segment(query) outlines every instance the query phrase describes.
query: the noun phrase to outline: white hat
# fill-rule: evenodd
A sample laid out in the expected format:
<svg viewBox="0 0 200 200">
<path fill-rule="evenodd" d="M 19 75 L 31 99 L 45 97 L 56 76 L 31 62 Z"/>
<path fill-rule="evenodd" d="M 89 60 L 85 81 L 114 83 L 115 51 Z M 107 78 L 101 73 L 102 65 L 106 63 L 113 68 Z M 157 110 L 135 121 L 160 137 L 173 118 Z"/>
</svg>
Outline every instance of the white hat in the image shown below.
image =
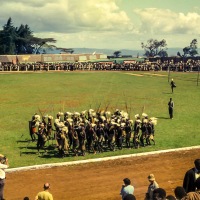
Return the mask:
<svg viewBox="0 0 200 200">
<path fill-rule="evenodd" d="M 146 113 L 142 113 L 142 115 L 143 117 L 147 117 L 148 115 Z"/>
</svg>

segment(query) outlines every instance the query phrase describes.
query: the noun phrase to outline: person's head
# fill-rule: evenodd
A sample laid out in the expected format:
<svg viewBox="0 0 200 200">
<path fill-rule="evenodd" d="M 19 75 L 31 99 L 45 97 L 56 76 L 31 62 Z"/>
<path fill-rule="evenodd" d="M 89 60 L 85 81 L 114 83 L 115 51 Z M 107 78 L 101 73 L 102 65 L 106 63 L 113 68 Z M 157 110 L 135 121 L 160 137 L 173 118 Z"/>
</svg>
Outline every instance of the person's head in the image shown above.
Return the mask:
<svg viewBox="0 0 200 200">
<path fill-rule="evenodd" d="M 155 177 L 154 174 L 150 174 L 148 177 L 149 182 L 154 182 L 155 181 Z"/>
<path fill-rule="evenodd" d="M 2 164 L 6 164 L 6 156 L 5 156 L 1 154 L 0 155 L 0 163 Z"/>
<path fill-rule="evenodd" d="M 194 161 L 195 167 L 198 171 L 199 169 L 200 171 L 200 159 L 197 159 Z"/>
<path fill-rule="evenodd" d="M 24 197 L 24 199 L 22 200 L 29 200 L 29 197 Z"/>
<path fill-rule="evenodd" d="M 126 179 L 123 179 L 124 184 L 126 185 L 130 185 L 131 183 L 130 179 L 128 178 L 124 178 Z"/>
<path fill-rule="evenodd" d="M 123 200 L 136 200 L 136 197 L 132 194 L 127 194 L 124 198 Z"/>
<path fill-rule="evenodd" d="M 170 98 L 170 101 L 172 101 L 172 98 Z"/>
<path fill-rule="evenodd" d="M 166 198 L 166 200 L 176 200 L 176 198 L 172 195 L 168 195 Z"/>
<path fill-rule="evenodd" d="M 44 190 L 48 190 L 50 188 L 50 184 L 49 183 L 45 183 L 44 186 Z"/>
<path fill-rule="evenodd" d="M 180 186 L 177 186 L 174 191 L 175 196 L 177 199 L 177 200 L 181 199 L 187 195 L 187 194 L 184 188 Z"/>
<path fill-rule="evenodd" d="M 156 188 L 153 192 L 153 200 L 165 200 L 166 198 L 166 191 L 162 188 Z"/>
</svg>

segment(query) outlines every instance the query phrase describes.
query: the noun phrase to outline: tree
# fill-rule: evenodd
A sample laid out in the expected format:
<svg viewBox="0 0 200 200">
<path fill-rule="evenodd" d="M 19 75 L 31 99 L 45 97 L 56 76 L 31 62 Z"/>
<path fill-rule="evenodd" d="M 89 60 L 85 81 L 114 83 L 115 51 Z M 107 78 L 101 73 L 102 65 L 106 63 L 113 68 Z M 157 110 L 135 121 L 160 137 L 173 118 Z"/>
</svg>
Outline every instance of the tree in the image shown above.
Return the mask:
<svg viewBox="0 0 200 200">
<path fill-rule="evenodd" d="M 113 54 L 116 58 L 120 56 L 121 52 L 122 51 L 115 51 Z"/>
<path fill-rule="evenodd" d="M 40 50 L 42 49 L 42 45 L 43 46 L 50 42 L 51 43 L 55 43 L 56 41 L 55 39 L 51 38 L 45 38 L 41 39 L 43 38 L 31 37 L 33 38 L 30 38 L 28 42 L 27 42 L 30 47 L 32 48 L 33 52 L 33 53 L 38 54 L 40 54 Z"/>
<path fill-rule="evenodd" d="M 51 38 L 38 38 L 33 36 L 33 33 L 28 25 L 24 25 L 22 24 L 18 27 L 14 27 L 12 24 L 12 20 L 10 17 L 7 22 L 3 27 L 3 30 L 0 30 L 0 54 L 12 54 L 10 55 L 17 54 L 27 54 L 40 53 L 41 47 L 46 44 L 49 43 L 55 43 L 56 41 L 55 39 Z"/>
<path fill-rule="evenodd" d="M 12 24 L 12 20 L 13 19 L 9 18 L 6 24 L 3 26 L 3 30 L 0 31 L 0 53 L 3 54 L 13 54 L 11 53 L 15 52 L 15 43 L 16 35 L 15 28 Z"/>
<path fill-rule="evenodd" d="M 197 51 L 198 48 L 197 43 L 197 39 L 193 39 L 190 44 L 190 46 L 188 46 L 184 48 L 183 47 L 184 56 L 187 56 L 188 55 L 193 57 L 194 55 L 198 54 L 198 49 Z"/>
<path fill-rule="evenodd" d="M 32 54 L 33 50 L 33 49 L 29 44 L 29 40 L 33 37 L 32 32 L 29 27 L 30 26 L 21 24 L 19 28 L 16 28 L 16 34 L 17 36 L 15 41 L 16 53 L 17 54 Z"/>
<path fill-rule="evenodd" d="M 152 39 L 149 39 L 147 42 L 147 44 L 141 43 L 141 47 L 145 50 L 145 54 L 144 55 L 148 57 L 153 57 L 158 55 L 162 57 L 164 57 L 168 56 L 167 51 L 166 52 L 167 48 L 166 40 L 164 40 L 164 39 L 160 41 Z"/>
<path fill-rule="evenodd" d="M 71 48 L 58 48 L 56 49 L 63 51 L 61 52 L 73 54 L 74 50 Z"/>
</svg>

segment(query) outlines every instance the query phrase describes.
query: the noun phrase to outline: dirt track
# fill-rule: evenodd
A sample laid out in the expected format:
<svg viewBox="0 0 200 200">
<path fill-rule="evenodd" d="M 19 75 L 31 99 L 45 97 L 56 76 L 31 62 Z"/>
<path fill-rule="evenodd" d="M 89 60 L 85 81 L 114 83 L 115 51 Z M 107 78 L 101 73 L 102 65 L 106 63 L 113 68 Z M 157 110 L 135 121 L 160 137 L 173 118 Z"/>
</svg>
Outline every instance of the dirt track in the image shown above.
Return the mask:
<svg viewBox="0 0 200 200">
<path fill-rule="evenodd" d="M 181 186 L 184 175 L 187 170 L 192 167 L 195 159 L 200 157 L 200 149 L 186 151 L 166 153 L 147 156 L 129 158 L 95 163 L 83 164 L 77 166 L 55 167 L 47 169 L 8 173 L 7 176 L 5 190 L 5 196 L 6 200 L 22 200 L 26 196 L 33 200 L 37 192 L 41 191 L 43 186 L 44 182 L 49 182 L 51 185 L 51 193 L 53 194 L 54 200 L 121 200 L 119 193 L 122 183 L 123 178 L 127 177 L 130 178 L 135 188 L 135 195 L 138 200 L 143 200 L 147 189 L 148 184 L 147 175 L 153 172 L 160 187 L 164 188 L 167 192 L 167 194 L 173 194 L 173 189 L 177 186 Z"/>
</svg>

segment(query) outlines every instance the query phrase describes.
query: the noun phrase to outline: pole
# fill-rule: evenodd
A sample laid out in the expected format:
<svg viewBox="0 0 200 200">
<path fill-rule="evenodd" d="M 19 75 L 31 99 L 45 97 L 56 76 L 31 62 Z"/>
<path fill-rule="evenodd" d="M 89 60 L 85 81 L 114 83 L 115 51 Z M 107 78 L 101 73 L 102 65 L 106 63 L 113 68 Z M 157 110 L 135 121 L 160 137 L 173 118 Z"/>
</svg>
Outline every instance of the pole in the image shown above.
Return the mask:
<svg viewBox="0 0 200 200">
<path fill-rule="evenodd" d="M 198 72 L 197 81 L 197 85 L 198 87 L 199 77 L 199 68 L 200 68 L 198 64 Z"/>
<path fill-rule="evenodd" d="M 170 63 L 168 66 L 168 82 L 169 84 L 170 76 Z"/>
</svg>

